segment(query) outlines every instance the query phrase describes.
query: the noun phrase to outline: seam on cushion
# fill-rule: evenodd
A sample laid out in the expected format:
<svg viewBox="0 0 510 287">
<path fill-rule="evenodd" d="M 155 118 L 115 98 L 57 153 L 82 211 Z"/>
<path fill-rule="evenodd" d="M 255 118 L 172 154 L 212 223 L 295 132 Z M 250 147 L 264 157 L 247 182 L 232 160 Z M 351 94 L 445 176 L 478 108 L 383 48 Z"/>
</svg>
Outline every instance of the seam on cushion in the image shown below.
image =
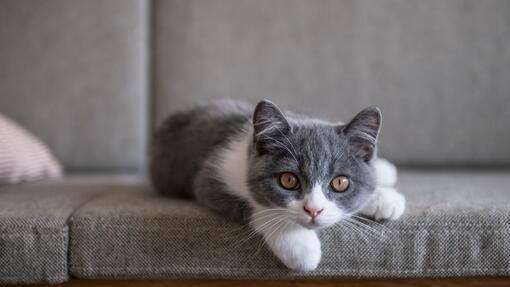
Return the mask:
<svg viewBox="0 0 510 287">
<path fill-rule="evenodd" d="M 146 271 L 166 271 L 173 272 L 182 270 L 209 271 L 223 271 L 227 270 L 238 271 L 266 271 L 279 272 L 284 270 L 279 269 L 237 268 L 218 268 L 210 267 L 198 268 L 194 267 L 160 268 L 126 267 L 97 267 L 99 268 L 71 265 L 71 269 L 84 271 L 88 270 L 93 271 L 121 271 L 125 270 Z M 374 272 L 390 274 L 408 273 L 410 274 L 432 272 L 450 272 L 455 271 L 459 272 L 480 271 L 509 272 L 510 268 L 460 268 L 431 268 L 411 270 L 407 269 L 408 270 L 366 269 L 355 269 L 351 268 L 333 269 L 327 269 L 319 268 L 318 272 L 324 271 L 327 272 L 356 272 L 360 273 L 367 272 Z M 447 232 L 455 233 L 458 232 L 470 232 L 470 234 L 478 235 L 482 234 L 493 233 L 509 234 L 510 230 L 477 230 L 474 234 L 472 230 L 447 230 Z M 413 230 L 396 230 L 395 233 L 403 233 L 412 234 L 417 232 Z M 142 228 L 142 230 L 149 230 L 154 229 L 159 230 L 164 228 Z M 165 228 L 165 230 L 171 231 L 181 229 Z M 107 225 L 100 225 L 104 227 L 110 227 Z M 117 225 L 115 229 L 121 229 Z M 429 232 L 429 230 L 422 230 L 424 231 Z M 88 229 L 84 227 L 83 229 Z"/>
<path fill-rule="evenodd" d="M 62 228 L 62 230 L 64 233 L 62 243 L 64 246 L 63 259 L 61 263 L 61 268 L 64 272 L 64 277 L 69 277 L 69 255 L 68 257 L 69 249 L 69 228 L 67 225 Z"/>
<path fill-rule="evenodd" d="M 67 250 L 68 242 L 67 244 L 68 238 L 68 228 L 67 226 L 63 226 L 60 231 L 62 233 L 58 235 L 62 237 L 62 239 L 59 243 L 63 245 L 64 250 L 61 255 L 62 257 L 59 268 L 61 272 L 61 276 L 59 277 L 67 278 L 69 277 L 68 266 Z M 49 282 L 51 280 L 50 277 L 45 276 L 46 272 L 44 272 L 42 276 L 45 280 Z M 54 237 L 58 234 L 49 234 L 47 235 L 43 235 L 47 237 L 49 236 Z M 60 273 L 58 269 L 56 273 Z M 56 278 L 58 277 L 53 277 Z"/>
<path fill-rule="evenodd" d="M 18 284 L 26 282 L 40 282 L 42 281 L 24 281 L 20 282 L 20 277 L 1 277 L 0 280 L 0 282 L 4 282 L 7 280 L 17 280 L 15 281 L 10 281 L 17 284 Z M 49 279 L 46 281 L 54 281 L 65 282 L 61 280 L 63 279 L 64 280 L 68 280 L 66 279 L 70 277 L 68 275 L 66 276 L 50 276 L 45 278 Z M 38 283 L 34 283 L 36 284 Z"/>
<path fill-rule="evenodd" d="M 75 213 L 88 203 L 102 196 L 106 193 L 115 188 L 112 186 L 105 186 L 105 188 L 95 192 L 96 194 L 92 196 L 88 199 L 84 201 L 73 209 L 70 213 L 65 220 L 64 225 L 61 230 L 64 234 L 65 237 L 62 243 L 64 244 L 64 259 L 61 266 L 65 273 L 64 277 L 69 278 L 70 274 L 70 247 L 71 233 L 70 231 L 71 221 Z"/>
<path fill-rule="evenodd" d="M 418 228 L 434 227 L 481 227 L 498 226 L 510 228 L 510 224 L 506 223 L 497 223 L 493 225 L 489 224 L 479 223 L 471 224 L 467 223 L 435 224 L 410 224 L 407 222 L 400 225 L 384 225 L 384 228 L 399 227 L 420 227 Z M 179 220 L 185 222 L 208 223 L 216 224 L 219 223 L 224 223 L 221 221 L 211 221 L 206 219 L 202 220 L 193 218 L 177 217 L 170 217 L 162 218 L 152 217 L 148 217 L 147 220 L 156 221 L 161 220 L 168 221 L 172 221 Z M 132 219 L 138 220 L 141 218 L 137 216 L 132 216 L 112 217 L 107 215 L 106 217 L 110 220 L 126 219 L 126 221 L 130 221 L 131 225 L 125 225 L 128 227 L 138 224 L 139 223 L 129 220 Z M 105 226 L 112 226 L 119 227 L 119 225 L 114 225 L 102 224 Z M 139 224 L 139 226 L 143 228 L 147 228 L 144 224 Z M 89 220 L 88 218 L 84 221 L 93 222 L 98 220 Z M 79 222 L 75 225 L 79 226 L 81 224 Z M 169 227 L 158 227 L 167 229 Z M 510 214 L 508 216 L 510 219 Z"/>
<path fill-rule="evenodd" d="M 12 233 L 0 233 L 0 238 L 20 237 L 21 236 L 35 236 L 37 233 L 44 236 L 59 236 L 65 233 L 61 233 L 63 232 L 68 232 L 64 230 L 65 228 L 64 229 L 52 231 L 53 232 L 36 232 L 38 233 L 32 232 Z"/>
<path fill-rule="evenodd" d="M 86 205 L 91 202 L 103 196 L 103 195 L 116 188 L 117 187 L 109 186 L 105 186 L 104 188 L 99 191 L 97 191 L 95 195 L 91 196 L 88 200 L 83 201 L 82 203 L 75 207 L 69 215 L 66 220 L 66 225 L 69 226 L 72 221 L 73 218 L 77 211 L 78 211 Z"/>
<path fill-rule="evenodd" d="M 167 270 L 171 271 L 182 270 L 195 270 L 200 271 L 202 270 L 207 271 L 211 270 L 220 271 L 230 270 L 237 271 L 286 271 L 291 272 L 293 271 L 281 269 L 247 268 L 225 268 L 205 267 L 201 268 L 193 267 L 185 266 L 187 267 L 167 268 L 156 268 L 152 267 L 148 268 L 128 267 L 119 268 L 113 267 L 102 267 L 98 268 L 90 267 L 73 266 L 73 269 L 87 270 L 108 271 L 130 270 L 141 271 L 151 271 L 158 270 L 163 271 Z M 321 268 L 319 267 L 316 272 L 327 271 L 350 271 L 375 272 L 398 273 L 411 273 L 433 271 L 444 271 L 448 272 L 453 271 L 510 271 L 510 267 L 508 268 L 436 268 L 431 268 L 414 270 L 404 269 L 395 270 L 381 269 L 356 269 L 352 268 L 332 269 Z"/>
<path fill-rule="evenodd" d="M 106 186 L 95 194 L 95 195 L 86 200 L 76 207 L 69 215 L 65 222 L 65 227 L 67 228 L 67 232 L 66 255 L 67 276 L 71 276 L 70 272 L 72 264 L 71 256 L 71 250 L 72 230 L 76 228 L 76 224 L 73 219 L 74 219 L 75 214 L 85 206 L 91 202 L 95 201 L 96 199 L 100 198 L 118 188 L 118 186 L 114 186 L 110 185 L 111 186 Z"/>
<path fill-rule="evenodd" d="M 190 222 L 197 223 L 222 224 L 228 223 L 228 224 L 237 226 L 241 226 L 241 225 L 224 220 L 209 220 L 205 218 L 167 217 L 163 218 L 151 217 L 129 216 L 117 216 L 105 215 L 104 218 L 106 218 L 110 221 L 127 221 L 131 224 L 125 226 L 133 226 L 133 224 L 138 224 L 143 227 L 146 226 L 140 222 L 136 222 L 139 221 L 172 222 L 175 222 L 176 220 L 181 221 L 186 223 Z M 437 226 L 448 227 L 452 226 L 473 227 L 483 227 L 488 226 L 493 223 L 455 223 L 419 224 L 409 224 L 403 220 L 404 223 L 400 224 L 382 225 L 386 228 L 402 226 L 405 227 L 432 227 Z M 500 222 L 495 225 L 501 226 L 510 227 L 510 224 L 505 222 Z M 90 222 L 93 221 L 98 221 L 95 219 L 91 219 L 87 217 L 81 220 Z M 510 218 L 510 211 L 507 217 Z M 120 226 L 116 224 L 115 226 Z"/>
<path fill-rule="evenodd" d="M 18 225 L 14 225 L 10 224 L 8 228 L 0 228 L 0 235 L 2 234 L 13 233 L 10 231 L 14 228 L 17 228 L 21 226 L 23 227 L 20 227 L 24 230 L 18 233 L 25 233 L 29 234 L 30 233 L 34 233 L 35 230 L 39 233 L 43 234 L 44 233 L 56 233 L 61 231 L 62 226 L 56 227 L 39 227 L 35 229 L 32 228 L 27 229 L 27 227 L 26 226 Z"/>
<path fill-rule="evenodd" d="M 182 229 L 169 227 L 155 227 L 139 226 L 127 225 L 123 226 L 115 225 L 105 224 L 101 222 L 94 222 L 103 227 L 111 229 L 117 229 L 121 230 L 126 229 L 134 229 L 143 231 L 148 230 L 180 230 Z M 441 231 L 450 232 L 475 232 L 480 233 L 481 231 L 486 232 L 493 232 L 510 233 L 510 230 L 493 230 L 496 228 L 507 228 L 507 226 L 493 225 L 495 226 L 485 225 L 485 229 L 467 230 L 469 229 L 441 229 Z M 381 229 L 380 231 L 384 233 L 400 233 L 409 232 L 407 233 L 416 232 L 429 232 L 432 230 L 422 229 L 407 229 L 404 227 L 400 227 L 401 229 L 389 230 Z M 209 227 L 194 227 L 194 230 L 230 230 L 230 228 L 222 227 L 213 229 Z M 90 226 L 78 224 L 73 224 L 73 229 L 77 229 L 86 230 L 90 229 Z M 436 227 L 445 227 L 443 228 L 460 227 L 455 225 L 450 225 L 448 226 L 433 226 Z"/>
<path fill-rule="evenodd" d="M 41 282 L 40 277 L 45 282 L 62 282 L 66 281 L 69 277 L 67 259 L 65 255 L 63 259 L 58 267 L 61 271 L 65 271 L 59 275 L 46 276 L 47 272 L 40 272 L 35 275 L 41 275 L 36 281 L 32 280 L 25 281 L 20 277 L 11 277 L 13 276 L 5 277 L 1 276 L 0 282 L 5 282 L 9 280 L 14 280 L 9 282 L 15 283 L 26 282 Z M 68 236 L 68 229 L 66 225 L 60 230 L 55 229 L 50 232 L 39 232 L 42 236 L 47 237 L 63 237 L 63 239 L 60 243 L 64 245 L 65 250 L 63 256 L 67 252 L 66 243 Z M 33 232 L 25 232 L 27 233 L 7 234 L 0 234 L 0 238 L 5 238 L 32 236 L 37 235 Z M 58 269 L 56 273 L 60 273 Z"/>
</svg>

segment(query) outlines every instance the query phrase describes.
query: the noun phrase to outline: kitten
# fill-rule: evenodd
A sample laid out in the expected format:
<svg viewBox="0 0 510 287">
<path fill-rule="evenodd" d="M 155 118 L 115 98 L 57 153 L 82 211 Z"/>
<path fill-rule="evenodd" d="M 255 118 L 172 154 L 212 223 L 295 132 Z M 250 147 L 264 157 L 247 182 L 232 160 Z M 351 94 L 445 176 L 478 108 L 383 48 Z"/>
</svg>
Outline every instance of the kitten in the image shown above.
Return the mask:
<svg viewBox="0 0 510 287">
<path fill-rule="evenodd" d="M 390 162 L 376 158 L 376 144 L 381 122 L 381 114 L 378 108 L 365 108 L 347 124 L 335 124 L 283 111 L 269 101 L 260 101 L 254 111 L 247 104 L 231 101 L 221 101 L 171 115 L 156 132 L 152 144 L 150 172 L 153 185 L 161 193 L 172 196 L 191 197 L 201 204 L 231 220 L 250 225 L 264 240 L 273 253 L 289 268 L 297 270 L 314 270 L 319 263 L 321 256 L 321 245 L 315 230 L 330 226 L 358 212 L 376 219 L 396 219 L 402 215 L 405 207 L 405 198 L 393 188 L 396 182 L 396 169 Z"/>
</svg>

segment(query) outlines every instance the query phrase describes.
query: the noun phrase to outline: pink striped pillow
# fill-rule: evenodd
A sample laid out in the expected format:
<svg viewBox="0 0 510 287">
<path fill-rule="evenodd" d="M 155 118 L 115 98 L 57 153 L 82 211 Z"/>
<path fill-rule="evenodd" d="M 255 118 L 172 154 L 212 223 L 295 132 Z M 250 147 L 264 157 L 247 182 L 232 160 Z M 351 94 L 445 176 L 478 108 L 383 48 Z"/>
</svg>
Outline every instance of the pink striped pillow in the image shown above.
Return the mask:
<svg viewBox="0 0 510 287">
<path fill-rule="evenodd" d="M 53 156 L 48 147 L 28 131 L 24 129 L 0 113 L 0 185 L 31 181 L 47 178 L 58 178 L 62 176 L 62 167 Z"/>
</svg>

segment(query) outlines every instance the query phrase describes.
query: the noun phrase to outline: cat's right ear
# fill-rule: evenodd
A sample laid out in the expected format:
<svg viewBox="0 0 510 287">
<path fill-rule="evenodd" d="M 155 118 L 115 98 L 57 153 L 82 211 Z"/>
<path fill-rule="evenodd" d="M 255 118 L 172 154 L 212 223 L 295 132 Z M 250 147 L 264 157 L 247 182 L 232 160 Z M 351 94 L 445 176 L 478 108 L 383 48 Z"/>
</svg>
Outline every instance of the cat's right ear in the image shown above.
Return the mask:
<svg viewBox="0 0 510 287">
<path fill-rule="evenodd" d="M 253 116 L 254 142 L 258 151 L 263 151 L 269 149 L 274 145 L 275 145 L 279 138 L 284 136 L 292 130 L 286 118 L 279 108 L 273 103 L 267 100 L 262 100 L 257 105 L 254 111 Z"/>
<path fill-rule="evenodd" d="M 376 107 L 371 107 L 363 110 L 359 113 L 347 124 L 341 130 L 349 139 L 350 145 L 355 153 L 366 162 L 368 162 L 372 160 L 376 154 L 377 140 L 380 129 L 381 121 L 381 111 Z"/>
</svg>

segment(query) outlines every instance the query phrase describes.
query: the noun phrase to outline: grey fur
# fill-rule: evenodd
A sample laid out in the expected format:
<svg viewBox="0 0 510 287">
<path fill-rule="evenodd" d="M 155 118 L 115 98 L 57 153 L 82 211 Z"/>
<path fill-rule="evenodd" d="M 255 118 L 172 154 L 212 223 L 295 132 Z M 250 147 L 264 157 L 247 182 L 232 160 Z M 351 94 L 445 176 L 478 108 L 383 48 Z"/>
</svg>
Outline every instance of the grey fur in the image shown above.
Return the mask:
<svg viewBox="0 0 510 287">
<path fill-rule="evenodd" d="M 245 223 L 249 218 L 252 209 L 249 204 L 227 190 L 227 185 L 219 175 L 217 170 L 218 152 L 225 148 L 231 140 L 237 138 L 248 130 L 253 130 L 253 141 L 246 152 L 249 156 L 247 182 L 252 197 L 263 206 L 284 207 L 293 199 L 300 199 L 310 192 L 314 183 L 320 182 L 326 197 L 347 213 L 353 213 L 358 210 L 375 188 L 375 177 L 371 162 L 376 152 L 376 142 L 381 120 L 380 111 L 376 108 L 369 108 L 362 111 L 348 125 L 337 125 L 286 112 L 282 113 L 275 105 L 268 101 L 261 101 L 254 110 L 247 104 L 230 101 L 219 102 L 171 115 L 156 132 L 152 144 L 150 172 L 154 187 L 160 192 L 171 196 L 194 197 L 197 201 L 231 220 Z M 301 188 L 295 192 L 284 190 L 278 183 L 279 173 L 291 171 L 298 175 L 301 183 Z M 352 180 L 351 186 L 345 193 L 335 193 L 328 184 L 333 177 L 340 174 L 349 176 Z M 246 129 L 253 125 L 253 129 Z"/>
</svg>

